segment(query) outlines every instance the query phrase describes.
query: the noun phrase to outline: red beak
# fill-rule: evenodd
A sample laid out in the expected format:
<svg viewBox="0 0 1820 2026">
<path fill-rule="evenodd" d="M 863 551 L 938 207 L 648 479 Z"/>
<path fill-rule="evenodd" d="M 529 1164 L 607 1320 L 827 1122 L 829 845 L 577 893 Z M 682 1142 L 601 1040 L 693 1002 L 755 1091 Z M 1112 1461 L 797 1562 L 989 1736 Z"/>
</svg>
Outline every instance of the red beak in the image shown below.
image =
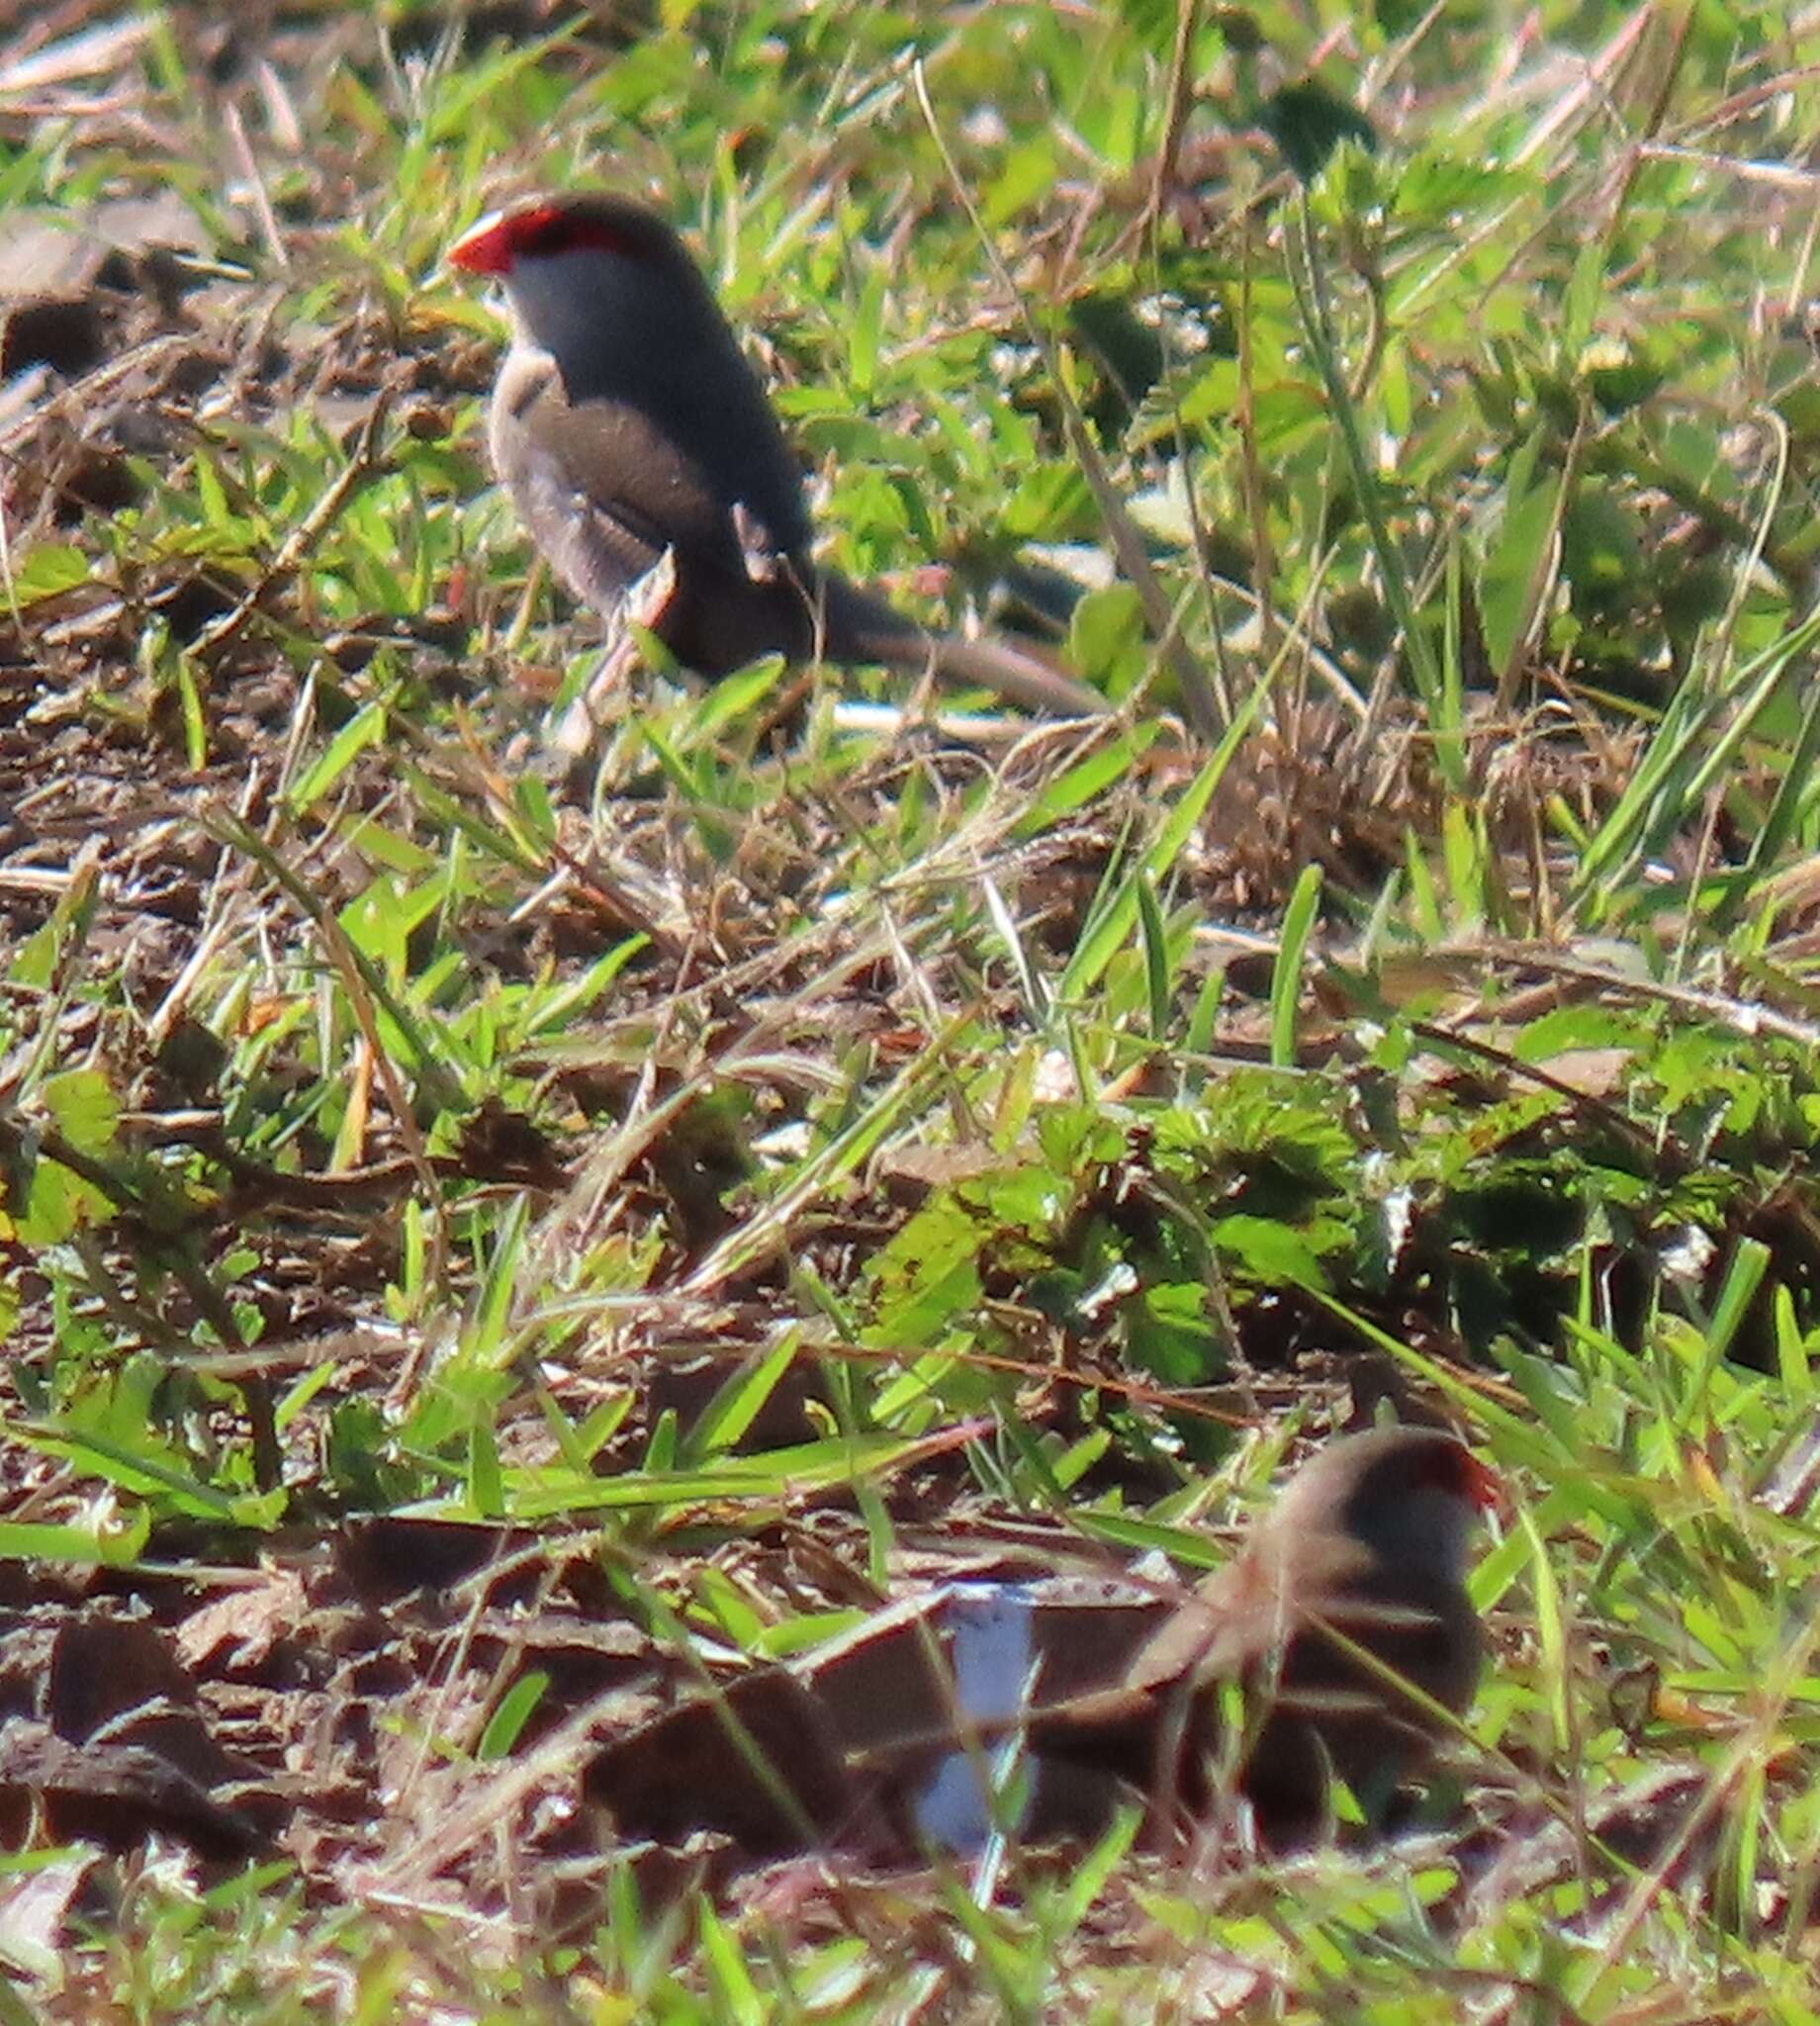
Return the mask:
<svg viewBox="0 0 1820 2026">
<path fill-rule="evenodd" d="M 514 260 L 512 224 L 504 213 L 495 212 L 483 218 L 450 247 L 445 257 L 449 265 L 467 272 L 485 276 L 496 276 L 508 272 Z"/>
</svg>

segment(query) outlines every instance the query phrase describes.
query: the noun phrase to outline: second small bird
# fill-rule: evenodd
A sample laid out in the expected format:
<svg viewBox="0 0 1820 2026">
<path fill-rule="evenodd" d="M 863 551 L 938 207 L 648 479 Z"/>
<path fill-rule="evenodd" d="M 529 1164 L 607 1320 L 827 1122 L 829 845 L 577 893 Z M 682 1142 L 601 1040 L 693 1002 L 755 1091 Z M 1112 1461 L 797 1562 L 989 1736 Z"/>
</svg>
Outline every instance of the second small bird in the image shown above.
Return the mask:
<svg viewBox="0 0 1820 2026">
<path fill-rule="evenodd" d="M 1313 1839 L 1324 1826 L 1331 1776 L 1346 1782 L 1370 1825 L 1381 1827 L 1399 1788 L 1423 1767 L 1445 1730 L 1435 1706 L 1457 1717 L 1471 1702 L 1480 1674 L 1485 1635 L 1466 1589 L 1467 1554 L 1476 1519 L 1503 1501 L 1497 1477 L 1453 1436 L 1433 1428 L 1390 1427 L 1334 1440 L 1301 1470 L 1234 1558 L 1203 1582 L 1140 1649 L 1120 1686 L 1033 1715 L 1027 1727 L 1035 1756 L 1122 1775 L 1165 1816 L 1204 1809 L 1222 1751 L 1217 1687 L 1227 1681 L 1242 1685 L 1255 1730 L 1235 1756 L 1238 1788 L 1250 1801 L 1264 1842 L 1281 1848 Z"/>
<path fill-rule="evenodd" d="M 813 565 L 800 476 L 767 397 L 703 278 L 672 230 L 649 210 L 617 195 L 574 194 L 532 199 L 480 222 L 448 253 L 453 266 L 500 281 L 510 307 L 514 336 L 494 392 L 490 431 L 493 461 L 538 546 L 569 591 L 616 623 L 634 587 L 670 555 L 676 583 L 649 623 L 678 659 L 709 678 L 726 674 L 768 652 L 931 673 L 949 684 L 985 687 L 1026 707 L 1067 716 L 1103 713 L 1106 701 L 1036 652 L 1009 644 L 931 633 L 869 593 Z"/>
</svg>

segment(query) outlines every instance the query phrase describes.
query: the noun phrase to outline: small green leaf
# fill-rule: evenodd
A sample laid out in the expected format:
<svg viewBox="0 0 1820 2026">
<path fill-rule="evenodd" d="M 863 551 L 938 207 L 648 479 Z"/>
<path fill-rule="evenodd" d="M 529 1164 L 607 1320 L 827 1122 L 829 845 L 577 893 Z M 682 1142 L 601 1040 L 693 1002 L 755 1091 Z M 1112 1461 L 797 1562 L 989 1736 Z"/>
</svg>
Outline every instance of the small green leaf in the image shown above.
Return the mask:
<svg viewBox="0 0 1820 2026">
<path fill-rule="evenodd" d="M 547 1692 L 551 1679 L 547 1671 L 531 1670 L 519 1676 L 500 1699 L 484 1729 L 475 1755 L 481 1763 L 496 1762 L 509 1756 L 529 1719 Z"/>
<path fill-rule="evenodd" d="M 1293 1067 L 1296 1054 L 1297 1012 L 1303 977 L 1303 962 L 1318 908 L 1321 885 L 1321 871 L 1318 865 L 1310 865 L 1300 875 L 1284 916 L 1271 989 L 1271 1060 L 1274 1067 Z"/>
<path fill-rule="evenodd" d="M 92 567 L 84 551 L 72 545 L 39 544 L 14 566 L 6 586 L 19 607 L 25 608 L 45 599 L 59 595 L 87 582 Z"/>
<path fill-rule="evenodd" d="M 79 1152 L 101 1154 L 112 1147 L 118 1131 L 119 1100 L 103 1071 L 91 1067 L 53 1073 L 40 1087 L 40 1099 L 66 1141 Z"/>
</svg>

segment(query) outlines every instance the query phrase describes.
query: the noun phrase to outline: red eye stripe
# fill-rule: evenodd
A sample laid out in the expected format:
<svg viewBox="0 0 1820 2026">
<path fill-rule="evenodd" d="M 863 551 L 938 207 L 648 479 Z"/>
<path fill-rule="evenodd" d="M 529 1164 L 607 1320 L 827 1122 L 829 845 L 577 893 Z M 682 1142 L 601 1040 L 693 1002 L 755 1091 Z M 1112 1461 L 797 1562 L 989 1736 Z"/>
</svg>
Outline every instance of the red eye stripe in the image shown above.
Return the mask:
<svg viewBox="0 0 1820 2026">
<path fill-rule="evenodd" d="M 1508 1502 L 1504 1487 L 1497 1474 L 1462 1446 L 1457 1453 L 1458 1459 L 1450 1473 L 1454 1488 L 1483 1510 L 1503 1510 Z"/>
<path fill-rule="evenodd" d="M 592 246 L 626 257 L 642 257 L 646 250 L 631 232 L 578 205 L 546 204 L 492 215 L 482 220 L 451 247 L 447 256 L 450 264 L 467 272 L 490 276 L 506 275 L 519 257 L 545 256 Z"/>
<path fill-rule="evenodd" d="M 601 220 L 570 208 L 552 205 L 516 214 L 505 222 L 513 254 L 545 255 L 591 246 L 624 254 L 633 250 L 626 234 Z"/>
<path fill-rule="evenodd" d="M 1398 1490 L 1437 1490 L 1486 1511 L 1508 1511 L 1508 1496 L 1500 1477 L 1455 1437 L 1436 1431 L 1423 1431 L 1403 1453 L 1387 1458 L 1379 1489 L 1393 1497 Z"/>
</svg>

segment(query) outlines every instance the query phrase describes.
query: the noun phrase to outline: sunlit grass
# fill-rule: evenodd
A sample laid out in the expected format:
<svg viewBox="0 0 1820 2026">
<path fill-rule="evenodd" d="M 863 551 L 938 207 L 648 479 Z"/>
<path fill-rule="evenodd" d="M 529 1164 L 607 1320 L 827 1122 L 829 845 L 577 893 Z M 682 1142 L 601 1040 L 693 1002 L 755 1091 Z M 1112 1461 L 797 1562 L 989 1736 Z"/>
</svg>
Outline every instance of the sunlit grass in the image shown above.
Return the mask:
<svg viewBox="0 0 1820 2026">
<path fill-rule="evenodd" d="M 769 4 L 461 34 L 427 6 L 316 23 L 224 56 L 211 10 L 149 8 L 70 61 L 73 101 L 9 112 L 0 193 L 12 213 L 168 191 L 194 226 L 177 307 L 123 293 L 111 365 L 8 418 L 0 813 L 0 1328 L 13 1358 L 0 1553 L 66 1572 L 284 1560 L 366 1513 L 508 1522 L 589 1544 L 638 1625 L 771 1656 L 831 1628 L 759 1555 L 832 1500 L 868 1581 L 942 1501 L 1047 1527 L 1071 1556 L 1162 1545 L 1189 1567 L 1266 1491 L 1285 1439 L 1407 1389 L 1446 1405 L 1520 1495 L 1475 1577 L 1496 1662 L 1417 1841 L 1186 1875 L 1111 1841 L 1083 1863 L 662 1900 L 609 1861 L 579 1903 L 489 1828 L 448 1875 L 388 1889 L 383 1806 L 361 1854 L 206 1886 L 128 1860 L 89 1872 L 70 1952 L 0 1941 L 46 2017 L 638 2018 L 1807 2019 L 1814 1863 L 1811 1432 L 1816 1342 L 1813 538 L 1812 198 L 1790 161 L 1815 121 L 1812 37 L 1778 13 L 1380 9 L 1320 39 L 1297 12 L 1150 8 L 804 9 Z M 500 328 L 439 253 L 501 191 L 610 178 L 668 207 L 745 329 L 807 462 L 830 557 L 935 619 L 1022 613 L 1121 706 L 1104 726 L 856 732 L 837 706 L 885 680 L 762 667 L 703 696 L 680 674 L 611 697 L 579 763 L 549 735 L 593 672 L 598 627 L 559 603 L 485 474 L 480 422 Z M 506 1764 L 530 1703 L 504 1683 L 466 1732 L 425 1730 L 439 1764 Z M 59 504 L 84 428 L 122 487 L 111 511 Z M 1370 116 L 1375 150 L 1344 138 L 1309 81 Z M 714 1362 L 694 1394 L 652 1385 L 682 1350 Z"/>
</svg>

